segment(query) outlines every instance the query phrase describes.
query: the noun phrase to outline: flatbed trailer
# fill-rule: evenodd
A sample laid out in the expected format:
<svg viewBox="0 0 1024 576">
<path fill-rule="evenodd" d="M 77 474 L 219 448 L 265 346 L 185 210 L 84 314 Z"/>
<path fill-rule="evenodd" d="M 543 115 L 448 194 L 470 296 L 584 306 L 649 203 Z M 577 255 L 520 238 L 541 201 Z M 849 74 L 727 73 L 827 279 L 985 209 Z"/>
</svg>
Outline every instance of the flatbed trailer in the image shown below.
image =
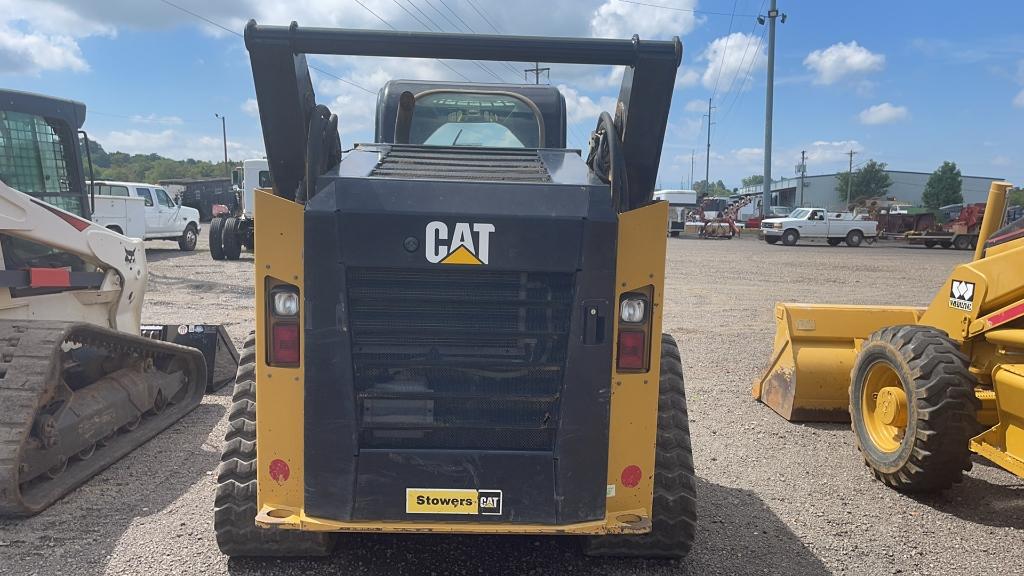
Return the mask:
<svg viewBox="0 0 1024 576">
<path fill-rule="evenodd" d="M 932 231 L 928 232 L 906 233 L 905 238 L 910 245 L 922 245 L 928 248 L 939 246 L 943 248 L 953 248 L 959 250 L 973 250 L 977 246 L 978 236 L 978 232 L 969 232 L 961 233 Z"/>
</svg>

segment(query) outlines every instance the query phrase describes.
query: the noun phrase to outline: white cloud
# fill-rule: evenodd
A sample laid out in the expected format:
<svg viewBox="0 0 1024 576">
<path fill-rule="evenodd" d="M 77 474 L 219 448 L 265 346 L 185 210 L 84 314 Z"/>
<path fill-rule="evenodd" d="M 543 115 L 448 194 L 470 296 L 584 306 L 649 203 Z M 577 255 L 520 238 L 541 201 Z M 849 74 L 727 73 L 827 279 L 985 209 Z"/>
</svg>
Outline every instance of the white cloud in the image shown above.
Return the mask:
<svg viewBox="0 0 1024 576">
<path fill-rule="evenodd" d="M 75 72 L 85 72 L 90 67 L 82 56 L 80 48 L 72 37 L 61 35 L 47 35 L 36 32 L 25 33 L 4 24 L 0 24 L 0 72 L 11 74 L 24 74 L 37 75 L 44 71 L 52 71 L 69 70 Z"/>
<path fill-rule="evenodd" d="M 735 89 L 742 89 L 750 78 L 750 73 L 764 67 L 766 63 L 766 55 L 764 46 L 758 47 L 759 37 L 739 32 L 714 39 L 698 58 L 708 63 L 701 78 L 704 88 L 713 89 L 717 85 L 718 91 L 723 93 Z"/>
<path fill-rule="evenodd" d="M 159 116 L 155 114 L 144 115 L 146 116 L 136 114 L 130 117 L 130 121 L 134 123 L 143 124 L 177 125 L 183 124 L 183 120 L 179 117 L 175 116 Z"/>
<path fill-rule="evenodd" d="M 589 96 L 581 94 L 576 90 L 561 83 L 558 87 L 566 99 L 567 119 L 570 124 L 584 123 L 589 124 L 595 124 L 600 113 L 604 111 L 612 112 L 616 105 L 616 99 L 606 96 L 600 97 L 596 102 Z"/>
<path fill-rule="evenodd" d="M 758 162 L 763 162 L 764 154 L 764 148 L 760 147 L 746 147 L 731 151 L 732 156 L 736 158 L 739 162 L 745 163 Z"/>
<path fill-rule="evenodd" d="M 896 106 L 888 102 L 884 102 L 870 107 L 860 112 L 859 117 L 861 124 L 874 125 L 891 123 L 908 118 L 908 109 L 904 106 Z"/>
<path fill-rule="evenodd" d="M 682 66 L 677 73 L 675 85 L 678 88 L 683 88 L 695 86 L 700 82 L 700 75 L 697 71 Z"/>
<path fill-rule="evenodd" d="M 702 112 L 706 113 L 708 105 L 707 101 L 700 99 L 689 100 L 685 105 L 683 109 L 687 112 L 697 113 L 698 112 Z"/>
<path fill-rule="evenodd" d="M 243 102 L 241 106 L 241 110 L 246 114 L 253 117 L 259 117 L 258 102 L 253 98 L 249 98 Z"/>
<path fill-rule="evenodd" d="M 1022 89 L 1016 96 L 1013 100 L 1013 106 L 1019 108 L 1024 108 L 1024 89 Z"/>
<path fill-rule="evenodd" d="M 117 151 L 133 154 L 147 154 L 154 153 L 173 159 L 192 159 L 212 161 L 223 161 L 223 142 L 222 138 L 184 133 L 174 129 L 167 129 L 155 132 L 149 132 L 132 129 L 125 131 L 112 131 L 104 135 L 99 135 L 97 141 L 109 152 Z M 263 152 L 260 146 L 228 139 L 228 150 L 229 158 L 237 160 L 262 156 Z"/>
<path fill-rule="evenodd" d="M 858 153 L 863 151 L 863 147 L 857 140 L 831 141 L 824 141 L 820 140 L 813 142 L 809 145 L 803 148 L 807 153 L 807 160 L 809 165 L 814 164 L 825 164 L 847 159 L 847 154 L 851 149 Z M 799 152 L 795 152 L 793 156 L 799 160 Z M 818 171 L 813 171 L 809 168 L 812 173 L 816 173 Z"/>
<path fill-rule="evenodd" d="M 997 155 L 991 159 L 991 165 L 996 166 L 1003 167 L 1012 165 L 1012 161 L 1009 157 L 1002 155 Z"/>
<path fill-rule="evenodd" d="M 837 43 L 825 49 L 815 50 L 808 54 L 804 61 L 804 65 L 817 75 L 813 83 L 820 84 L 832 84 L 848 76 L 878 71 L 884 68 L 885 62 L 885 55 L 874 53 L 859 45 L 855 40 L 848 43 Z"/>
<path fill-rule="evenodd" d="M 607 0 L 594 11 L 590 21 L 591 35 L 595 37 L 618 38 L 628 38 L 635 34 L 642 39 L 665 38 L 677 35 L 681 36 L 690 33 L 702 21 L 692 12 L 677 10 L 667 10 L 660 8 L 623 3 L 616 0 Z M 696 9 L 697 0 L 681 0 L 675 3 L 675 7 L 686 10 Z"/>
</svg>

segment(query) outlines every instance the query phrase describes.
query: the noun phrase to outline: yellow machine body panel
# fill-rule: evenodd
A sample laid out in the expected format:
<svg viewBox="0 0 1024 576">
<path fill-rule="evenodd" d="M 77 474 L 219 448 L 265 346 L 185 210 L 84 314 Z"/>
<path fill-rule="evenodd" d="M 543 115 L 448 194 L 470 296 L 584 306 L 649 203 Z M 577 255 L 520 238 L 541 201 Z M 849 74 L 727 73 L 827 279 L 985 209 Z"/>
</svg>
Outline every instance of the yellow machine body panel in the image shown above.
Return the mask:
<svg viewBox="0 0 1024 576">
<path fill-rule="evenodd" d="M 616 295 L 631 291 L 648 291 L 652 299 L 650 364 L 645 372 L 612 373 L 609 441 L 608 496 L 605 520 L 562 525 L 458 522 L 395 522 L 339 521 L 306 515 L 304 508 L 304 357 L 300 354 L 300 366 L 293 368 L 271 367 L 267 361 L 266 343 L 268 286 L 278 283 L 289 283 L 303 290 L 303 206 L 276 196 L 269 191 L 256 190 L 255 203 L 257 213 L 275 215 L 256 227 L 255 275 L 257 326 L 257 510 L 256 523 L 262 527 L 327 532 L 421 532 L 496 534 L 616 534 L 649 532 L 653 494 L 658 398 L 666 241 L 663 223 L 667 218 L 668 202 L 657 202 L 619 215 Z M 622 482 L 623 471 L 637 467 L 642 473 L 638 481 Z M 617 321 L 613 332 L 617 338 Z"/>
<path fill-rule="evenodd" d="M 975 393 L 981 405 L 976 420 L 988 430 L 971 440 L 971 449 L 1016 474 L 1024 477 L 1024 238 L 982 250 L 982 246 L 1001 221 L 1009 184 L 996 182 L 992 185 L 975 261 L 956 266 L 927 308 L 823 305 L 780 303 L 776 305 L 776 330 L 773 355 L 767 369 L 753 385 L 753 395 L 789 421 L 849 421 L 851 371 L 863 343 L 873 332 L 890 326 L 917 325 L 933 327 L 943 331 L 960 344 L 970 360 L 969 370 L 979 380 Z"/>
<path fill-rule="evenodd" d="M 850 372 L 862 342 L 879 329 L 896 324 L 917 324 L 924 308 L 907 307 L 847 306 L 778 303 L 775 310 L 776 330 L 773 355 L 769 367 L 754 385 L 753 395 L 789 421 L 848 421 Z"/>
</svg>

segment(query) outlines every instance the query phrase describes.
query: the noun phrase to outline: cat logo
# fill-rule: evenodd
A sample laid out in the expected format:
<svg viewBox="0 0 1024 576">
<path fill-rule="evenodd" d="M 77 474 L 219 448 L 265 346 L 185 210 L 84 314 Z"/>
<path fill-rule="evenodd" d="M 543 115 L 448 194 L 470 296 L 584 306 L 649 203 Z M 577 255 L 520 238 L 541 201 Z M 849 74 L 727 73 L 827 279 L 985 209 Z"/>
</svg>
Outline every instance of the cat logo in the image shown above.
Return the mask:
<svg viewBox="0 0 1024 576">
<path fill-rule="evenodd" d="M 949 303 L 950 307 L 970 313 L 973 309 L 973 300 L 975 289 L 975 284 L 967 281 L 959 281 L 954 279 L 951 284 Z"/>
<path fill-rule="evenodd" d="M 438 264 L 487 265 L 489 257 L 489 236 L 495 229 L 494 224 L 484 223 L 456 223 L 450 234 L 448 225 L 439 221 L 432 221 L 426 225 L 425 257 L 429 262 Z"/>
</svg>

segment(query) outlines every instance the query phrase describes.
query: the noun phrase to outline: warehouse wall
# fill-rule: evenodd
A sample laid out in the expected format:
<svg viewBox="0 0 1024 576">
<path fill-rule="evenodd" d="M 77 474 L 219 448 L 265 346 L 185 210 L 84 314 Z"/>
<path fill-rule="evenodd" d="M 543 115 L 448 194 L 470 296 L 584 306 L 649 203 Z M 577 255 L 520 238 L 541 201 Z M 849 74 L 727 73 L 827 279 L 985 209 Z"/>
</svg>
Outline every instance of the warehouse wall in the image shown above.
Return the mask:
<svg viewBox="0 0 1024 576">
<path fill-rule="evenodd" d="M 837 174 L 805 176 L 804 205 L 824 207 L 828 209 L 841 209 L 845 204 L 845 198 L 840 198 L 835 189 L 838 181 Z M 907 172 L 887 170 L 893 183 L 886 195 L 916 206 L 922 205 L 922 195 L 929 177 L 930 173 Z M 985 202 L 991 182 L 1000 178 L 963 176 L 962 192 L 966 203 Z M 792 184 L 792 180 L 788 180 L 786 184 Z"/>
</svg>

